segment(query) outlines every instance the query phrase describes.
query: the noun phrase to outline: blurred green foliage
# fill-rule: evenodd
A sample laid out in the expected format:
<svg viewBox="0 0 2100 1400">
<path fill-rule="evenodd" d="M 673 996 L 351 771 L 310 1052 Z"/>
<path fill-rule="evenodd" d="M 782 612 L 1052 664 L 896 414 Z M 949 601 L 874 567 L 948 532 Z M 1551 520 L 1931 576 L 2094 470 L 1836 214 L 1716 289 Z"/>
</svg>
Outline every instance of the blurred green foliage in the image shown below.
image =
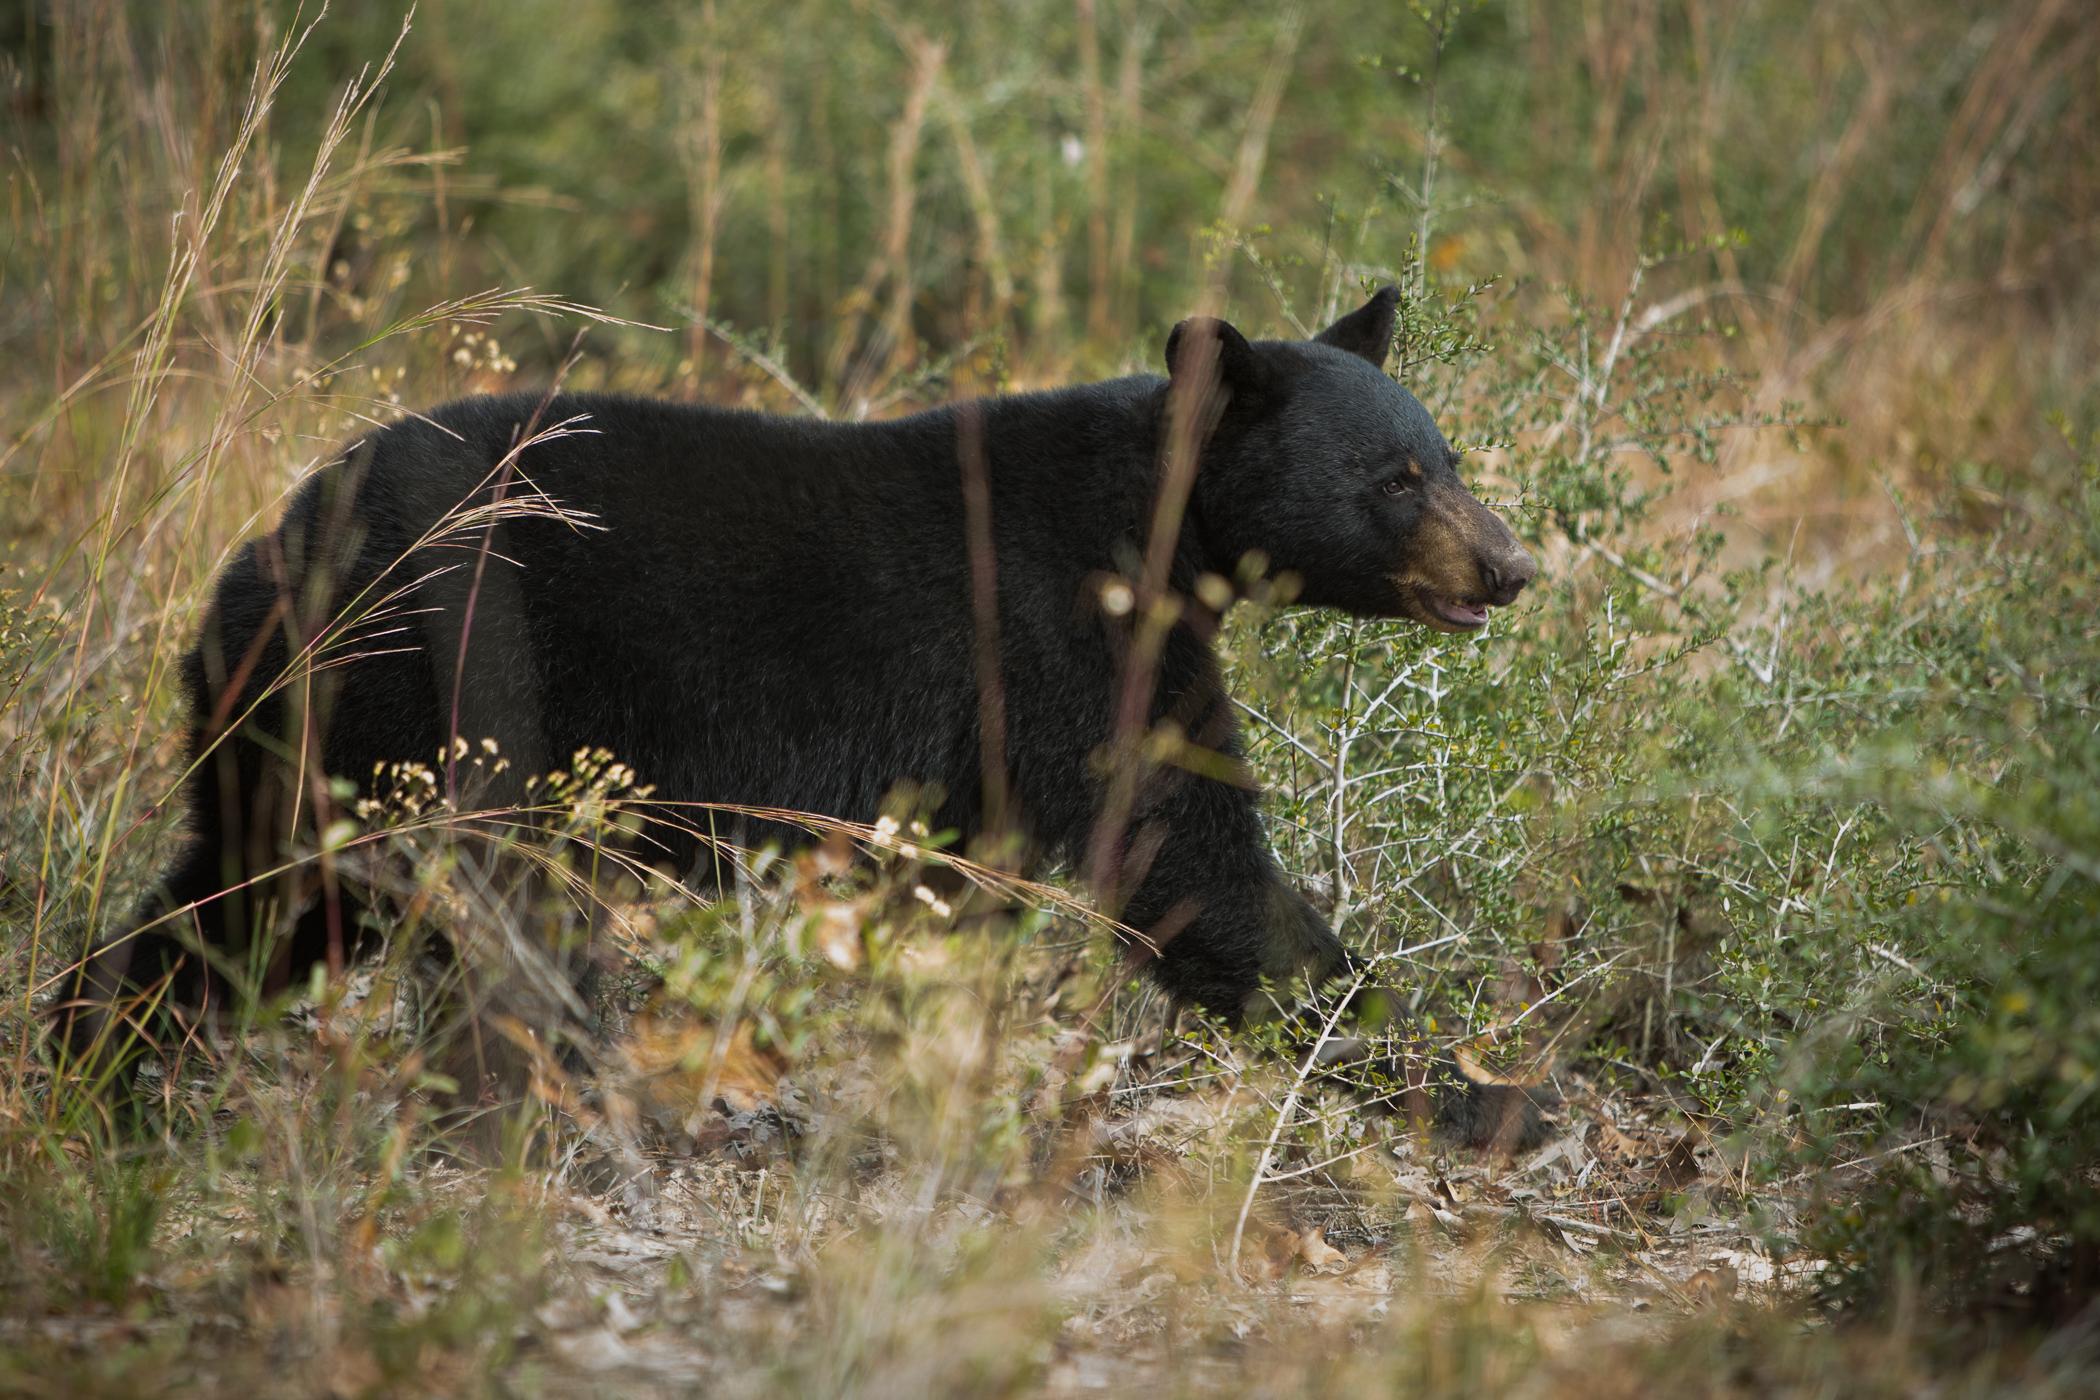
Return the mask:
<svg viewBox="0 0 2100 1400">
<path fill-rule="evenodd" d="M 1440 156 L 1430 263 L 1458 275 L 1539 277 L 1609 296 L 1641 250 L 1707 247 L 1690 271 L 1746 291 L 1739 314 L 1778 337 L 1870 309 L 1890 294 L 2039 296 L 2088 314 L 2100 151 L 2090 20 L 2076 5 L 1814 4 L 1807 0 L 1357 3 L 1235 12 L 1114 0 L 891 6 L 841 0 L 678 4 L 425 0 L 380 106 L 356 139 L 435 162 L 363 173 L 314 268 L 343 322 L 404 276 L 417 306 L 484 285 L 530 285 L 644 320 L 681 325 L 693 311 L 706 208 L 714 208 L 708 314 L 774 346 L 797 376 L 835 391 L 852 363 L 833 344 L 854 307 L 901 278 L 909 311 L 909 346 L 856 342 L 860 359 L 998 341 L 1105 367 L 1180 317 L 1205 279 L 1203 231 L 1238 207 L 1229 236 L 1275 229 L 1277 265 L 1303 301 L 1334 265 L 1391 277 L 1404 268 L 1425 152 Z M 291 0 L 173 6 L 105 0 L 72 32 L 29 10 L 11 37 L 16 138 L 31 171 L 65 167 L 163 224 L 223 144 L 255 55 L 312 17 Z M 305 168 L 318 122 L 345 79 L 388 51 L 407 7 L 358 4 L 328 13 L 278 94 L 269 159 L 282 172 Z M 156 285 L 147 248 L 82 247 L 74 296 L 123 302 Z M 1256 321 L 1275 313 L 1252 267 L 1227 268 L 1236 299 Z M 179 112 L 185 130 L 135 147 L 131 128 L 163 128 Z M 623 353 L 676 355 L 679 341 L 642 337 Z M 169 180 L 144 180 L 137 159 L 166 161 Z M 17 239 L 8 259 L 48 251 Z"/>
</svg>

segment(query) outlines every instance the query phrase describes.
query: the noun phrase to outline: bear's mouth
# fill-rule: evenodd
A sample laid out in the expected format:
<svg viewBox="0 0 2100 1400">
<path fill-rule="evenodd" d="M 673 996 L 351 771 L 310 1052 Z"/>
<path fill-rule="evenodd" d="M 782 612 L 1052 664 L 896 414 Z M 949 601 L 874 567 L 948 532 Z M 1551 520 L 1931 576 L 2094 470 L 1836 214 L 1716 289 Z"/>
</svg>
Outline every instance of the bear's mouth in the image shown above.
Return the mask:
<svg viewBox="0 0 2100 1400">
<path fill-rule="evenodd" d="M 1417 620 L 1438 630 L 1457 633 L 1475 631 L 1485 627 L 1489 614 L 1488 604 L 1447 598 L 1424 590 L 1417 590 Z"/>
<path fill-rule="evenodd" d="M 1484 626 L 1488 618 L 1488 605 L 1449 600 L 1432 595 L 1429 599 L 1430 604 L 1442 620 L 1460 629 L 1473 630 Z"/>
<path fill-rule="evenodd" d="M 1418 577 L 1402 575 L 1392 579 L 1398 596 L 1393 615 L 1403 616 L 1436 631 L 1459 634 L 1479 631 L 1486 626 L 1491 611 L 1487 599 L 1456 594 L 1445 594 Z"/>
</svg>

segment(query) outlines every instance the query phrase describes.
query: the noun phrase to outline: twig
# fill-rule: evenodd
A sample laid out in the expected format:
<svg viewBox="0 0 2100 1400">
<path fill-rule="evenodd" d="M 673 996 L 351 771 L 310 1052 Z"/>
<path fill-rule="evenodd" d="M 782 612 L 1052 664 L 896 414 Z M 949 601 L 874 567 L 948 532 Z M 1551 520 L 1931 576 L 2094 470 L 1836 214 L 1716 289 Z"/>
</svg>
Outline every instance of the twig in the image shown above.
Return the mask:
<svg viewBox="0 0 2100 1400">
<path fill-rule="evenodd" d="M 1358 969 L 1347 991 L 1336 998 L 1335 1006 L 1299 1067 L 1291 1087 L 1275 1118 L 1258 1160 L 1235 1224 L 1228 1256 L 1228 1271 L 1235 1279 L 1240 1275 L 1239 1264 L 1246 1224 L 1284 1128 L 1294 1115 L 1305 1085 L 1319 1058 L 1320 1050 L 1329 1039 L 1356 992 L 1362 987 L 1369 964 Z"/>
</svg>

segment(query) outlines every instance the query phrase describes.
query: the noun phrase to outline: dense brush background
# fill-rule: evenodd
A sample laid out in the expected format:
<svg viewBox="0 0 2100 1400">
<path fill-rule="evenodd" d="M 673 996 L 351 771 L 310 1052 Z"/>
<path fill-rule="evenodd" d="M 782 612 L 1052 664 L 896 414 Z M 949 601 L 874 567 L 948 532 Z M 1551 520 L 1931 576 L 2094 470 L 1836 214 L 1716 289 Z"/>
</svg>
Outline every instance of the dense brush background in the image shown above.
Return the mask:
<svg viewBox="0 0 2100 1400">
<path fill-rule="evenodd" d="M 1596 0 L 1228 7 L 1105 0 L 892 6 L 861 0 L 360 4 L 15 0 L 0 15 L 0 1231 L 0 1389 L 12 1394 L 604 1392 L 987 1394 L 1021 1392 L 2086 1393 L 2100 1364 L 2100 227 L 2100 22 L 2081 0 Z M 395 952 L 147 1075 L 133 1095 L 45 1057 L 39 1011 L 88 933 L 124 917 L 169 846 L 182 723 L 171 675 L 217 564 L 360 425 L 467 392 L 565 382 L 836 416 L 887 416 L 953 397 L 1152 368 L 1176 318 L 1212 306 L 1252 333 L 1300 334 L 1387 280 L 1408 293 L 1399 375 L 1470 450 L 1468 471 L 1544 559 L 1542 583 L 1478 639 L 1249 609 L 1228 644 L 1283 858 L 1476 1073 L 1549 1079 L 1563 1100 L 1543 1148 L 1503 1158 L 1451 1151 L 1316 1072 L 1288 1030 L 1228 1038 L 1159 1004 L 1062 886 L 1034 887 L 988 937 L 923 880 L 939 834 L 848 828 L 711 905 L 652 876 L 622 890 L 611 926 L 630 967 L 599 1013 L 625 1033 L 586 1075 L 544 1059 L 512 1104 L 469 1112 L 414 973 L 418 933 L 477 926 L 458 842 L 531 841 L 570 863 L 621 809 L 619 758 L 583 760 L 546 832 L 444 810 L 410 782 L 383 809 Z M 346 869 L 382 842 L 333 832 Z"/>
</svg>

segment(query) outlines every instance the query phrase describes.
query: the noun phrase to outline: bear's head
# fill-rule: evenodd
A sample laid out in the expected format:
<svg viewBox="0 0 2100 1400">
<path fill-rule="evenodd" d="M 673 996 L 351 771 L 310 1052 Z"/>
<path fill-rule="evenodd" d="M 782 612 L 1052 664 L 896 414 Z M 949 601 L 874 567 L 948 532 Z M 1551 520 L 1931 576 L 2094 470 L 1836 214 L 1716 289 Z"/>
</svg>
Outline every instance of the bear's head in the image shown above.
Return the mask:
<svg viewBox="0 0 2100 1400">
<path fill-rule="evenodd" d="M 1399 295 L 1388 287 L 1310 341 L 1250 341 L 1225 321 L 1195 317 L 1176 326 L 1166 345 L 1171 401 L 1186 405 L 1204 430 L 1191 497 L 1190 519 L 1209 557 L 1228 570 L 1254 554 L 1272 574 L 1296 577 L 1298 602 L 1379 617 L 1405 617 L 1449 633 L 1483 627 L 1490 605 L 1509 605 L 1536 573 L 1536 564 L 1503 521 L 1471 494 L 1456 472 L 1458 456 L 1421 403 L 1384 372 Z"/>
</svg>

